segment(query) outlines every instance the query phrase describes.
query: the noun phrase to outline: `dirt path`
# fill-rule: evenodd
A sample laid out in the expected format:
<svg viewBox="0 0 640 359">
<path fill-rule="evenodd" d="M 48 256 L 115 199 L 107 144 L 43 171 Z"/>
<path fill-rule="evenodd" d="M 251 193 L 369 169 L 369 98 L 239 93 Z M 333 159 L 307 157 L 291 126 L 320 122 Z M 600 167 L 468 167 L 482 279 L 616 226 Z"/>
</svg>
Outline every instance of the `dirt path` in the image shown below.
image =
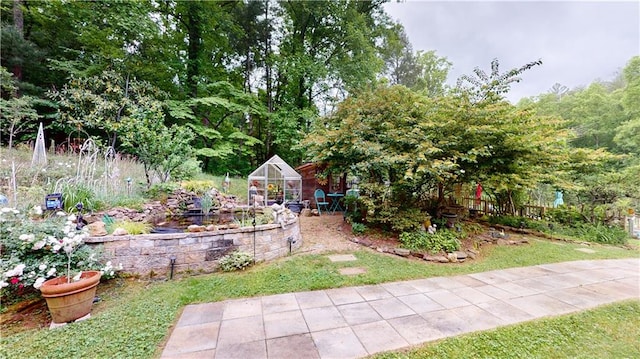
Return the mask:
<svg viewBox="0 0 640 359">
<path fill-rule="evenodd" d="M 345 223 L 341 214 L 327 215 L 306 217 L 300 216 L 300 227 L 303 243 L 302 247 L 298 253 L 311 253 L 315 254 L 327 252 L 343 252 L 354 251 L 361 248 L 361 246 L 349 240 L 353 236 L 349 225 Z"/>
</svg>

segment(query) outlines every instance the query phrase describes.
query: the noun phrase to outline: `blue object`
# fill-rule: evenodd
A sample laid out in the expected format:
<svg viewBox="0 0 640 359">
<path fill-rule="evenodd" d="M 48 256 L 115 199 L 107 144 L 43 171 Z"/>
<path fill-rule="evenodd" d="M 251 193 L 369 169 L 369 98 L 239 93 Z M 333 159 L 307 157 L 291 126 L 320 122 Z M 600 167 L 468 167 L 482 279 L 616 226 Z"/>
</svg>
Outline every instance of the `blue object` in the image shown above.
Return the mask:
<svg viewBox="0 0 640 359">
<path fill-rule="evenodd" d="M 564 205 L 563 196 L 563 195 L 562 191 L 556 191 L 556 197 L 553 204 L 553 207 L 556 208 L 562 205 Z"/>
<path fill-rule="evenodd" d="M 5 196 L 1 194 L 0 195 L 0 205 L 7 205 L 8 203 L 8 198 Z"/>
<path fill-rule="evenodd" d="M 329 201 L 328 203 L 325 196 L 325 192 L 321 189 L 316 189 L 314 193 L 314 197 L 318 211 L 318 212 L 321 216 L 321 208 L 323 205 L 325 209 L 328 213 L 329 209 L 328 210 Z"/>
</svg>

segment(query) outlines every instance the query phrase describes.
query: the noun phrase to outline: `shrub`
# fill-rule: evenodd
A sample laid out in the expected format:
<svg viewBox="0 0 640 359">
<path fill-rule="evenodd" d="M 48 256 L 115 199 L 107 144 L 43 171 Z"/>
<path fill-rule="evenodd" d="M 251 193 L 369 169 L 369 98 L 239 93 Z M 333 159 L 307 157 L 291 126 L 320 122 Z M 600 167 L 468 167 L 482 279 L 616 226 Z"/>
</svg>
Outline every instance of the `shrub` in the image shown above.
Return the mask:
<svg viewBox="0 0 640 359">
<path fill-rule="evenodd" d="M 95 211 L 102 209 L 103 205 L 96 197 L 94 192 L 90 188 L 83 184 L 69 182 L 65 182 L 62 188 L 63 202 L 64 210 L 69 213 L 74 211 L 77 204 L 82 203 L 84 210 Z"/>
<path fill-rule="evenodd" d="M 136 222 L 126 220 L 122 221 L 117 221 L 113 223 L 107 225 L 107 232 L 112 233 L 117 228 L 121 228 L 125 229 L 128 233 L 133 235 L 140 234 L 147 234 L 151 232 L 152 226 L 150 223 L 144 222 Z"/>
<path fill-rule="evenodd" d="M 203 195 L 205 193 L 209 191 L 213 188 L 215 188 L 215 182 L 208 180 L 192 180 L 188 181 L 181 181 L 181 187 L 188 191 L 193 192 L 199 195 Z"/>
<path fill-rule="evenodd" d="M 366 231 L 366 227 L 364 224 L 356 222 L 353 222 L 352 225 L 352 232 L 355 234 L 361 234 L 365 232 Z"/>
<path fill-rule="evenodd" d="M 627 232 L 623 228 L 616 226 L 611 226 L 603 224 L 589 224 L 585 223 L 572 227 L 562 227 L 557 230 L 560 233 L 580 239 L 585 241 L 604 244 L 617 245 L 626 244 L 629 237 Z"/>
<path fill-rule="evenodd" d="M 247 253 L 243 252 L 234 252 L 220 258 L 219 262 L 219 266 L 222 271 L 228 272 L 238 270 L 243 270 L 253 264 L 253 259 L 251 255 Z"/>
<path fill-rule="evenodd" d="M 32 210 L 31 217 L 24 213 L 11 208 L 0 208 L 0 238 L 2 238 L 2 251 L 0 263 L 0 293 L 5 302 L 12 302 L 37 288 L 47 279 L 68 273 L 72 276 L 83 270 L 105 270 L 100 263 L 100 252 L 89 246 L 84 244 L 83 239 L 86 234 L 75 229 L 75 215 L 68 216 L 62 212 L 42 219 L 42 209 L 38 206 Z"/>
<path fill-rule="evenodd" d="M 424 231 L 405 232 L 401 234 L 399 238 L 404 248 L 417 251 L 427 251 L 433 253 L 444 251 L 449 253 L 460 249 L 460 242 L 458 238 L 459 234 L 453 231 L 445 230 L 439 230 L 433 234 Z"/>
<path fill-rule="evenodd" d="M 167 199 L 168 195 L 172 193 L 180 187 L 179 183 L 171 182 L 160 183 L 154 184 L 146 191 L 146 195 L 153 199 L 158 200 Z"/>
<path fill-rule="evenodd" d="M 551 209 L 546 212 L 546 216 L 550 221 L 555 222 L 560 224 L 571 225 L 577 224 L 585 222 L 585 218 L 579 211 L 574 208 L 570 207 L 561 207 L 557 208 Z"/>
<path fill-rule="evenodd" d="M 178 181 L 192 179 L 197 175 L 201 173 L 201 162 L 194 158 L 189 158 L 183 162 L 176 168 L 171 171 L 171 175 L 173 180 Z"/>
</svg>

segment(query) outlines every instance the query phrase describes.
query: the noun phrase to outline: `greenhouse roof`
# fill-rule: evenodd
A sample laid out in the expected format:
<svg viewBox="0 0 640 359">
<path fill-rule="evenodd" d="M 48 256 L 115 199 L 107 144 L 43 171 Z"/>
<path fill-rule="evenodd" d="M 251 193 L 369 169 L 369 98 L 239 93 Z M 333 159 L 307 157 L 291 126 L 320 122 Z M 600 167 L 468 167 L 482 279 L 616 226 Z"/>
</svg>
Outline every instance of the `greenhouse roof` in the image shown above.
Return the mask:
<svg viewBox="0 0 640 359">
<path fill-rule="evenodd" d="M 300 174 L 296 171 L 277 155 L 275 155 L 255 170 L 249 175 L 249 179 L 265 178 L 265 173 L 270 173 L 269 168 L 278 170 L 279 174 L 286 179 L 301 179 Z"/>
</svg>

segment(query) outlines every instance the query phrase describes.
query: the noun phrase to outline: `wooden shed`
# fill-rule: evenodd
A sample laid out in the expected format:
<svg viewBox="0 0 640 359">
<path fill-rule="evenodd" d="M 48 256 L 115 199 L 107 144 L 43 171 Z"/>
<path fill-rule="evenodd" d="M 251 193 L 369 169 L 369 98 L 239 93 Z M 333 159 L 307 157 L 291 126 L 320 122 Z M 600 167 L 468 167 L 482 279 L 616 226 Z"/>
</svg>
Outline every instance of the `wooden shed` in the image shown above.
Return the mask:
<svg viewBox="0 0 640 359">
<path fill-rule="evenodd" d="M 345 193 L 347 189 L 347 175 L 343 173 L 338 176 L 330 173 L 326 179 L 322 178 L 318 178 L 318 175 L 324 172 L 327 166 L 323 164 L 307 163 L 296 168 L 296 172 L 300 174 L 302 178 L 302 187 L 301 196 L 302 200 L 309 200 L 310 206 L 315 209 L 314 193 L 317 188 L 322 189 L 326 194 L 331 193 Z"/>
</svg>

